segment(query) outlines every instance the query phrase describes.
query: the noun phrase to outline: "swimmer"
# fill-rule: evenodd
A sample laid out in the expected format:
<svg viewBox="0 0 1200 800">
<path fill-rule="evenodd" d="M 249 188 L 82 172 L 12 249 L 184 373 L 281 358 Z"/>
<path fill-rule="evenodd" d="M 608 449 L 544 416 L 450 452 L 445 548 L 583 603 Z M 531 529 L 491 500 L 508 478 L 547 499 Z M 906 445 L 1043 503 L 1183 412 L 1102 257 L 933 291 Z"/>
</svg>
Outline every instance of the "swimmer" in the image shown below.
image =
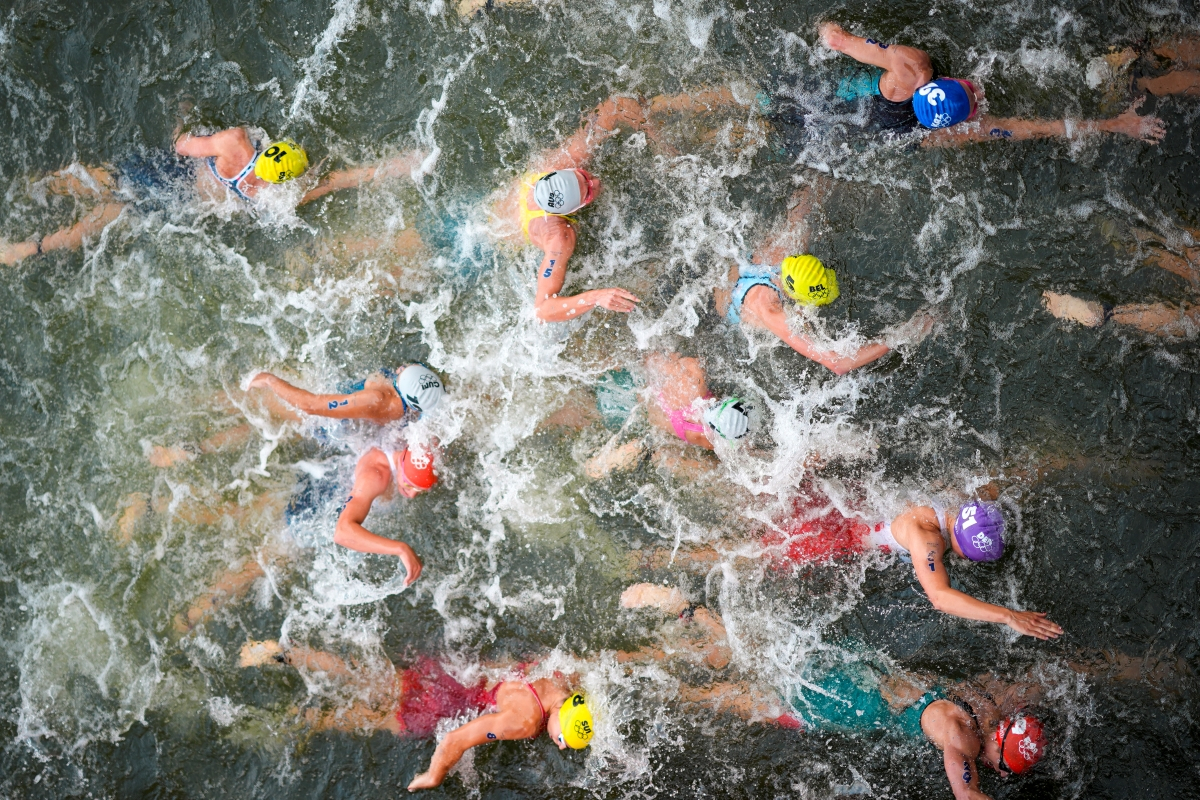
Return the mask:
<svg viewBox="0 0 1200 800">
<path fill-rule="evenodd" d="M 92 197 L 101 201 L 74 226 L 18 243 L 0 242 L 0 264 L 11 265 L 44 252 L 82 248 L 85 239 L 97 235 L 129 207 L 128 196 L 160 200 L 163 194 L 193 189 L 203 198 L 217 201 L 231 196 L 251 207 L 258 193 L 268 185 L 285 183 L 304 175 L 308 168 L 307 153 L 293 141 L 285 139 L 265 144 L 254 140 L 246 128 L 237 127 L 206 136 L 182 135 L 175 141 L 174 156 L 160 154 L 150 157 L 135 156 L 114 167 L 70 167 L 34 184 L 41 193 Z M 330 172 L 300 197 L 298 205 L 309 203 L 331 192 L 389 178 L 411 175 L 424 159 L 424 154 L 414 151 L 377 165 Z M 205 159 L 205 168 L 198 170 L 178 157 Z"/>
<path fill-rule="evenodd" d="M 599 179 L 583 168 L 593 151 L 623 124 L 638 130 L 644 121 L 638 102 L 627 98 L 613 98 L 601 104 L 583 127 L 556 148 L 550 149 L 533 160 L 528 174 L 514 185 L 496 206 L 498 218 L 516 221 L 526 240 L 544 252 L 536 277 L 535 313 L 538 319 L 547 322 L 561 322 L 574 319 L 597 307 L 623 313 L 632 311 L 640 299 L 623 288 L 611 287 L 589 290 L 567 297 L 561 296 L 566 277 L 566 266 L 576 246 L 578 220 L 574 215 L 593 201 L 602 188 Z"/>
<path fill-rule="evenodd" d="M 424 567 L 409 544 L 372 533 L 363 525 L 376 499 L 392 500 L 396 493 L 410 500 L 431 489 L 439 482 L 434 463 L 437 454 L 420 447 L 405 446 L 398 450 L 371 448 L 359 458 L 355 468 L 353 489 L 339 511 L 333 539 L 335 544 L 360 552 L 398 556 L 406 571 L 405 588 L 416 581 Z M 315 479 L 304 472 L 290 496 L 280 492 L 264 493 L 246 509 L 235 503 L 213 508 L 205 504 L 181 504 L 172 510 L 164 498 L 151 504 L 142 494 L 128 498 L 118 526 L 123 544 L 131 539 L 136 526 L 151 507 L 158 513 L 171 513 L 191 524 L 217 525 L 230 519 L 242 528 L 249 514 L 279 531 L 329 505 L 346 490 L 330 477 Z M 286 560 L 291 552 L 290 536 L 285 536 L 260 549 L 255 558 L 246 558 L 221 573 L 189 607 L 175 618 L 175 629 L 185 634 L 230 602 L 243 595 L 265 574 L 265 563 Z"/>
<path fill-rule="evenodd" d="M 672 353 L 651 353 L 643 360 L 649 384 L 644 392 L 652 399 L 646 405 L 648 420 L 653 426 L 672 435 L 684 444 L 712 451 L 717 438 L 735 441 L 748 435 L 752 406 L 741 398 L 731 396 L 718 401 L 708 388 L 703 367 L 699 359 Z M 614 471 L 633 468 L 650 448 L 645 436 L 619 444 L 622 435 L 618 434 L 584 465 L 585 475 L 598 480 Z M 637 396 L 627 372 L 607 373 L 596 391 L 596 402 L 609 423 L 618 420 L 622 424 L 631 417 L 637 402 Z M 708 466 L 694 461 L 675 459 L 656 453 L 656 458 L 665 466 L 696 470 Z"/>
<path fill-rule="evenodd" d="M 555 673 L 535 679 L 504 680 L 488 688 L 486 678 L 471 686 L 463 686 L 432 659 L 422 658 L 410 669 L 395 668 L 390 685 L 367 684 L 359 695 L 369 695 L 370 700 L 358 700 L 353 707 L 315 718 L 314 725 L 317 730 L 334 728 L 353 732 L 364 728 L 390 731 L 397 736 L 428 737 L 435 733 L 438 720 L 479 712 L 485 713 L 448 733 L 437 745 L 428 769 L 414 777 L 407 788 L 411 792 L 439 786 L 468 749 L 494 741 L 536 739 L 543 731 L 559 749 L 585 749 L 594 735 L 594 721 L 585 695 L 576 689 L 578 678 Z M 250 642 L 241 649 L 240 664 L 243 668 L 283 664 L 343 681 L 359 680 L 356 668 L 336 656 L 299 646 L 284 647 L 276 641 Z"/>
<path fill-rule="evenodd" d="M 893 346 L 882 341 L 869 342 L 846 354 L 822 347 L 809 336 L 794 331 L 784 307 L 784 297 L 796 302 L 797 306 L 818 307 L 832 303 L 840 295 L 836 273 L 815 256 L 807 253 L 809 229 L 806 220 L 811 210 L 807 192 L 803 190 L 794 197 L 784 227 L 766 239 L 751 257 L 751 263 L 732 266 L 727 280 L 733 289 L 718 288 L 713 291 L 716 310 L 732 325 L 742 324 L 769 331 L 800 354 L 822 365 L 839 376 L 880 359 L 892 351 Z M 907 327 L 914 329 L 906 339 L 910 342 L 919 341 L 932 330 L 934 318 L 923 310 L 911 319 Z"/>
<path fill-rule="evenodd" d="M 1047 743 L 1043 723 L 1027 710 L 1041 699 L 1041 688 L 1033 684 L 1010 684 L 989 675 L 976 680 L 943 685 L 933 677 L 893 674 L 886 660 L 847 653 L 847 657 L 822 664 L 815 659 L 804 667 L 804 680 L 778 694 L 749 683 L 712 683 L 702 687 L 684 685 L 681 689 L 682 700 L 737 714 L 750 721 L 766 721 L 807 732 L 867 733 L 883 729 L 916 740 L 923 736 L 942 750 L 946 772 L 956 797 L 982 797 L 976 763 L 980 759 L 1002 774 L 1021 774 L 1032 768 L 1045 754 Z M 679 603 L 678 590 L 651 584 L 629 587 L 620 598 L 624 608 L 656 608 L 673 616 Z M 711 619 L 705 629 L 724 637 L 724 627 L 718 615 L 707 612 Z M 792 708 L 785 711 L 780 701 Z"/>
<path fill-rule="evenodd" d="M 870 86 L 861 93 L 871 99 L 871 114 L 880 129 L 903 134 L 922 127 L 935 131 L 923 141 L 932 146 L 996 140 L 1021 140 L 1046 137 L 1073 138 L 1102 133 L 1120 134 L 1156 144 L 1165 136 L 1165 124 L 1155 116 L 1139 117 L 1136 112 L 1143 101 L 1141 97 L 1117 118 L 1099 120 L 1029 120 L 1014 118 L 995 118 L 981 112 L 982 90 L 970 80 L 936 76 L 928 54 L 916 48 L 902 45 L 890 45 L 850 34 L 833 21 L 819 25 L 819 37 L 827 47 L 872 67 Z"/>
<path fill-rule="evenodd" d="M 1018 610 L 985 602 L 951 586 L 945 563 L 946 552 L 973 562 L 996 561 L 1002 556 L 1005 548 L 1005 518 L 998 504 L 976 500 L 956 508 L 948 508 L 936 503 L 911 507 L 890 521 L 868 524 L 842 516 L 838 511 L 831 509 L 787 525 L 782 533 L 774 531 L 763 539 L 769 554 L 786 564 L 818 563 L 852 556 L 876 549 L 895 554 L 912 565 L 920 587 L 936 610 L 959 618 L 1005 625 L 1019 634 L 1045 640 L 1057 638 L 1064 630 L 1040 612 Z M 718 560 L 720 555 L 711 549 L 698 548 L 688 554 L 689 558 L 706 563 Z"/>
<path fill-rule="evenodd" d="M 402 420 L 419 418 L 423 413 L 431 411 L 439 404 L 445 393 L 443 384 L 436 374 L 421 364 L 410 364 L 397 371 L 384 369 L 368 378 L 350 392 L 343 394 L 315 394 L 299 388 L 270 373 L 262 372 L 255 376 L 248 385 L 251 389 L 260 388 L 271 392 L 292 407 L 306 414 L 339 419 L 359 419 L 371 421 L 382 425 Z"/>
<path fill-rule="evenodd" d="M 1047 311 L 1057 318 L 1078 323 L 1087 327 L 1099 328 L 1109 322 L 1134 328 L 1147 333 L 1167 338 L 1192 338 L 1200 331 L 1200 306 L 1188 303 L 1178 305 L 1167 303 L 1134 303 L 1110 305 L 1048 290 L 1043 292 L 1042 301 Z M 1144 230 L 1136 229 L 1132 232 L 1139 243 L 1152 242 L 1163 246 L 1153 248 L 1142 263 L 1159 267 L 1186 280 L 1193 291 L 1200 286 L 1200 247 L 1175 248 L 1162 237 Z M 1187 239 L 1194 243 L 1200 242 L 1200 230 L 1186 230 Z M 1173 251 L 1182 248 L 1182 254 Z"/>
</svg>

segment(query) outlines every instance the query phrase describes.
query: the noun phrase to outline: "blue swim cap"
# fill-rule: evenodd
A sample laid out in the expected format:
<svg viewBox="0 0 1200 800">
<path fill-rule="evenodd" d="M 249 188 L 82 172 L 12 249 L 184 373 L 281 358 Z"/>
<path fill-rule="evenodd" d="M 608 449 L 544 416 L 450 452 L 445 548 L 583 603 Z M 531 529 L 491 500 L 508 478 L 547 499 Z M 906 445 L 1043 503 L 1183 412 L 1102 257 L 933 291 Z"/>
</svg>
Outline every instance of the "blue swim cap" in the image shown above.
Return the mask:
<svg viewBox="0 0 1200 800">
<path fill-rule="evenodd" d="M 959 82 L 946 78 L 929 83 L 919 88 L 913 96 L 914 111 L 918 120 L 925 128 L 937 129 L 952 126 L 968 119 L 971 113 L 971 102 L 966 90 Z"/>
</svg>

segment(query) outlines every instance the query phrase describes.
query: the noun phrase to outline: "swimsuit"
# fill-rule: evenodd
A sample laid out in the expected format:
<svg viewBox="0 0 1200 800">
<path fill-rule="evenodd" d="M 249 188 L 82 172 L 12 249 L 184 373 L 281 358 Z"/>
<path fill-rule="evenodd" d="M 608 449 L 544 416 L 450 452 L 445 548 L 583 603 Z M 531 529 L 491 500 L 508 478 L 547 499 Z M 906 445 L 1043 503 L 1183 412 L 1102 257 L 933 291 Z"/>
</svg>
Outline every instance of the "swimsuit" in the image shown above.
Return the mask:
<svg viewBox="0 0 1200 800">
<path fill-rule="evenodd" d="M 911 556 L 907 548 L 903 547 L 895 538 L 890 529 L 891 522 L 880 522 L 873 525 L 868 538 L 868 544 L 888 552 L 895 551 L 905 562 L 911 562 Z M 945 507 L 931 501 L 929 505 L 933 508 L 938 520 L 940 533 L 947 547 L 950 547 L 950 533 L 945 524 Z"/>
<path fill-rule="evenodd" d="M 468 714 L 488 711 L 495 708 L 499 683 L 489 691 L 486 687 L 486 677 L 473 686 L 465 686 L 446 673 L 438 662 L 429 658 L 420 658 L 414 667 L 405 670 L 400 674 L 401 698 L 395 714 L 400 727 L 400 736 L 426 738 L 436 733 L 438 722 L 443 719 L 459 717 Z"/>
<path fill-rule="evenodd" d="M 156 151 L 149 154 L 134 153 L 115 164 L 120 190 L 141 206 L 164 207 L 168 200 L 176 200 L 182 195 L 195 189 L 195 174 L 192 162 L 177 157 L 174 153 Z"/>
<path fill-rule="evenodd" d="M 705 430 L 703 424 L 687 420 L 685 416 L 693 410 L 691 408 L 675 409 L 670 407 L 665 400 L 664 396 L 660 391 L 658 401 L 661 409 L 666 414 L 676 436 L 686 443 L 688 431 L 703 434 Z M 713 395 L 709 392 L 701 399 L 713 399 Z"/>
<path fill-rule="evenodd" d="M 621 429 L 632 414 L 638 402 L 637 391 L 637 384 L 632 374 L 626 369 L 608 371 L 603 375 L 594 388 L 597 409 L 606 428 L 615 431 Z"/>
<path fill-rule="evenodd" d="M 780 720 L 787 726 L 848 733 L 861 733 L 876 730 L 894 731 L 909 739 L 920 739 L 923 734 L 920 723 L 924 710 L 932 703 L 945 697 L 944 689 L 937 687 L 925 692 L 917 701 L 897 713 L 880 692 L 878 671 L 863 664 L 842 664 L 827 672 L 817 681 L 794 687 L 786 699 L 796 713 Z"/>
<path fill-rule="evenodd" d="M 530 240 L 529 225 L 533 220 L 548 217 L 559 217 L 574 225 L 579 224 L 574 216 L 563 214 L 553 214 L 539 208 L 533 209 L 528 208 L 528 197 L 527 193 L 522 193 L 519 203 L 520 213 L 520 224 L 526 238 Z M 534 186 L 541 178 L 551 173 L 547 172 L 529 176 L 523 180 L 523 185 L 531 191 Z"/>
<path fill-rule="evenodd" d="M 255 155 L 238 174 L 234 179 L 226 178 L 220 175 L 216 167 L 216 156 L 205 158 L 212 174 L 217 181 L 233 192 L 236 196 L 249 203 L 253 203 L 253 199 L 241 191 L 240 184 L 252 172 L 258 157 L 258 148 L 256 143 L 255 148 Z"/>
<path fill-rule="evenodd" d="M 782 302 L 784 296 L 782 292 L 772 279 L 780 277 L 780 268 L 758 265 L 738 266 L 739 277 L 733 288 L 729 307 L 726 314 L 727 320 L 734 325 L 740 324 L 741 318 L 741 309 L 747 294 L 751 289 L 757 286 L 766 286 L 776 291 L 779 295 Z"/>
</svg>

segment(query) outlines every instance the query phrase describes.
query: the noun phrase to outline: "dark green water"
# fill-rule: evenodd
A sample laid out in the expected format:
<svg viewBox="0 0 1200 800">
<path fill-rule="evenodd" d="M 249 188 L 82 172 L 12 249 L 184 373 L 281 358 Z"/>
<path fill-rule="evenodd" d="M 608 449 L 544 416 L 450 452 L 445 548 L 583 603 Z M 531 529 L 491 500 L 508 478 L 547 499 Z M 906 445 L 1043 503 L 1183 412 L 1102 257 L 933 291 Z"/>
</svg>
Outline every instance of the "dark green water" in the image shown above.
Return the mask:
<svg viewBox="0 0 1200 800">
<path fill-rule="evenodd" d="M 1170 128 L 1160 147 L 1115 139 L 980 146 L 943 152 L 815 140 L 797 157 L 782 157 L 747 115 L 703 119 L 705 126 L 750 126 L 732 145 L 681 120 L 667 128 L 668 154 L 628 134 L 608 141 L 593 159 L 608 188 L 585 221 L 568 291 L 609 280 L 646 298 L 627 323 L 597 316 L 556 336 L 531 322 L 533 251 L 491 245 L 485 197 L 522 172 L 528 156 L 573 132 L 582 114 L 615 91 L 650 96 L 718 83 L 748 92 L 772 74 L 832 75 L 836 65 L 813 48 L 816 21 L 831 16 L 883 39 L 924 45 L 948 69 L 983 81 L 994 114 L 1091 117 L 1103 110 L 1084 78 L 1088 61 L 1112 46 L 1154 40 L 1197 24 L 1189 5 L 882 4 L 550 3 L 504 8 L 464 20 L 439 2 L 77 3 L 7 3 L 0 18 L 3 233 L 12 242 L 74 222 L 88 198 L 41 198 L 35 181 L 70 164 L 100 165 L 168 146 L 174 127 L 254 125 L 301 140 L 324 169 L 375 161 L 416 147 L 438 155 L 419 185 L 400 180 L 256 217 L 187 201 L 129 211 L 82 253 L 49 254 L 0 271 L 0 513 L 0 793 L 7 797 L 393 797 L 428 760 L 433 743 L 340 734 L 304 735 L 293 709 L 343 706 L 353 699 L 288 671 L 238 670 L 235 657 L 244 640 L 286 636 L 382 665 L 385 657 L 432 652 L 457 663 L 508 658 L 584 659 L 651 641 L 650 621 L 618 610 L 619 591 L 634 580 L 680 580 L 680 571 L 631 568 L 631 549 L 745 539 L 792 502 L 807 454 L 824 453 L 826 492 L 853 494 L 882 517 L 928 484 L 970 489 L 995 474 L 1051 466 L 1045 478 L 1016 481 L 1003 497 L 1017 521 L 1012 554 L 992 568 L 952 568 L 956 584 L 989 601 L 1049 611 L 1068 633 L 1049 645 L 935 614 L 902 566 L 786 576 L 743 558 L 685 578 L 741 633 L 733 673 L 780 685 L 819 643 L 857 639 L 906 666 L 960 679 L 991 669 L 1016 680 L 1032 674 L 1049 686 L 1055 748 L 1033 777 L 983 785 L 995 797 L 1197 797 L 1195 679 L 1181 674 L 1166 695 L 1144 682 L 1079 679 L 1066 664 L 1104 650 L 1197 663 L 1200 475 L 1196 343 L 1063 325 L 1039 307 L 1045 288 L 1118 303 L 1187 300 L 1195 287 L 1144 262 L 1134 229 L 1154 230 L 1182 248 L 1200 222 L 1194 98 L 1150 102 Z M 876 738 L 812 737 L 685 709 L 675 699 L 678 674 L 645 669 L 629 680 L 605 659 L 583 667 L 610 720 L 589 752 L 560 754 L 541 741 L 484 748 L 444 797 L 827 797 L 860 775 L 880 798 L 949 797 L 940 759 L 931 748 Z M 246 444 L 163 471 L 146 462 L 150 446 L 198 441 L 243 419 L 220 398 L 258 369 L 285 370 L 313 388 L 419 357 L 448 375 L 454 399 L 434 430 L 447 445 L 446 477 L 437 492 L 378 514 L 380 530 L 410 541 L 427 565 L 420 582 L 402 593 L 393 561 L 338 552 L 331 541 L 335 499 L 289 530 L 255 501 L 288 496 L 306 469 L 348 480 L 362 429 L 343 434 L 351 449 L 287 436 L 261 419 Z M 714 392 L 742 391 L 761 413 L 754 454 L 733 453 L 716 474 L 692 483 L 648 464 L 605 482 L 586 481 L 581 463 L 611 435 L 596 425 L 581 432 L 544 431 L 537 424 L 610 367 L 636 364 L 651 346 L 703 357 Z M 870 337 L 935 302 L 944 326 L 918 347 L 844 379 L 724 326 L 710 305 L 711 286 L 782 214 L 796 183 L 832 174 L 830 197 L 818 215 L 813 251 L 837 267 L 844 298 L 821 316 L 832 338 Z M 185 637 L 171 623 L 221 570 L 248 557 L 270 564 L 270 578 Z M 346 242 L 416 230 L 425 242 L 417 255 L 399 259 L 384 246 L 353 251 Z M 118 519 L 132 492 L 158 503 L 123 542 Z M 191 506 L 252 510 L 200 525 L 185 512 Z"/>
</svg>

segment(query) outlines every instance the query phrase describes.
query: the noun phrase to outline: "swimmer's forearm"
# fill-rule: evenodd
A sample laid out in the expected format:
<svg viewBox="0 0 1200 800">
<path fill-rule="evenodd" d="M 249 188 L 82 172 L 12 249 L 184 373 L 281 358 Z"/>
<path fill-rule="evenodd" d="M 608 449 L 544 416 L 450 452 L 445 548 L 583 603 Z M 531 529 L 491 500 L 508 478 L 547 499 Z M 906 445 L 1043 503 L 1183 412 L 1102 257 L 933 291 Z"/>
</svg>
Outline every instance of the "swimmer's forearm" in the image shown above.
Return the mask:
<svg viewBox="0 0 1200 800">
<path fill-rule="evenodd" d="M 591 291 L 586 291 L 581 294 L 565 298 L 556 294 L 546 298 L 536 305 L 536 314 L 539 320 L 546 322 L 561 322 L 574 319 L 591 310 L 597 305 L 589 295 L 593 295 Z"/>
<path fill-rule="evenodd" d="M 1074 139 L 1101 133 L 1112 132 L 1112 120 L 1083 120 L 1079 121 L 1057 120 L 1029 120 L 1013 118 L 1000 118 L 984 117 L 975 122 L 966 123 L 931 133 L 924 141 L 925 146 L 954 146 L 968 143 L 1000 140 L 1021 141 L 1042 138 L 1059 138 Z"/>
<path fill-rule="evenodd" d="M 929 599 L 936 610 L 958 617 L 971 620 L 1001 624 L 1008 624 L 1012 618 L 1012 613 L 1009 609 L 982 601 L 953 588 L 948 588 L 929 595 Z"/>
<path fill-rule="evenodd" d="M 359 552 L 396 556 L 408 555 L 413 552 L 411 547 L 402 541 L 394 540 L 372 533 L 366 529 L 358 522 L 352 520 L 342 519 L 338 523 L 335 529 L 334 543 Z"/>
</svg>

